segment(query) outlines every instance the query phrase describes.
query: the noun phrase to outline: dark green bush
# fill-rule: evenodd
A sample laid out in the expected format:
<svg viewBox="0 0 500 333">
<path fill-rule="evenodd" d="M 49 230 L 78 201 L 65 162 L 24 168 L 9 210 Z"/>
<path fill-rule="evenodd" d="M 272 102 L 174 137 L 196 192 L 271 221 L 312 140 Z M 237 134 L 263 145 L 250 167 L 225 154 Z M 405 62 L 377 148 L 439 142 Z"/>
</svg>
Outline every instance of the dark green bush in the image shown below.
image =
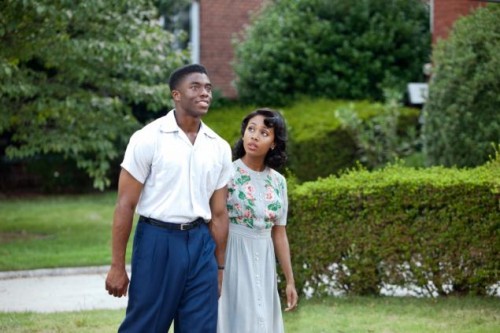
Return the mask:
<svg viewBox="0 0 500 333">
<path fill-rule="evenodd" d="M 321 99 L 311 100 L 303 99 L 290 106 L 279 109 L 283 114 L 287 122 L 289 133 L 289 159 L 287 166 L 300 182 L 311 180 L 315 180 L 319 177 L 326 177 L 333 174 L 337 174 L 343 170 L 354 166 L 359 157 L 355 139 L 345 130 L 340 127 L 340 123 L 336 115 L 336 110 L 348 107 L 351 112 L 356 113 L 361 120 L 366 121 L 383 111 L 384 105 L 379 103 L 340 101 Z M 245 115 L 255 108 L 251 106 L 237 106 L 210 111 L 203 120 L 232 145 L 239 139 L 240 124 Z M 398 128 L 402 131 L 401 137 L 411 128 L 416 126 L 418 119 L 418 109 L 402 108 Z"/>
<path fill-rule="evenodd" d="M 423 80 L 422 65 L 429 60 L 430 48 L 428 8 L 421 0 L 365 0 L 355 1 L 333 0 L 281 0 L 269 5 L 252 23 L 236 45 L 234 69 L 237 76 L 236 84 L 241 101 L 265 105 L 285 105 L 298 96 L 325 97 L 333 99 L 371 99 L 382 100 L 382 88 L 395 88 L 401 92 L 408 82 Z"/>
<path fill-rule="evenodd" d="M 92 180 L 83 170 L 79 169 L 74 161 L 70 159 L 65 159 L 62 155 L 54 154 L 47 154 L 31 158 L 12 160 L 5 159 L 0 160 L 0 172 L 4 177 L 0 181 L 0 192 L 5 193 L 79 193 L 90 192 L 95 190 L 92 185 Z"/>
<path fill-rule="evenodd" d="M 312 101 L 304 99 L 288 107 L 283 107 L 283 112 L 289 126 L 289 158 L 288 167 L 301 182 L 311 180 L 315 180 L 319 177 L 324 177 L 337 173 L 342 170 L 353 166 L 356 160 L 356 148 L 353 140 L 340 126 L 339 120 L 335 117 L 335 110 L 352 104 L 356 112 L 364 113 L 374 112 L 377 106 L 373 103 L 361 102 L 335 101 L 320 99 Z"/>
<path fill-rule="evenodd" d="M 389 163 L 414 155 L 420 148 L 420 138 L 418 124 L 416 120 L 417 114 L 415 109 L 411 114 L 405 113 L 400 102 L 400 94 L 387 92 L 387 100 L 376 115 L 368 119 L 363 120 L 351 107 L 336 110 L 336 116 L 342 124 L 342 128 L 346 130 L 356 143 L 359 160 L 366 166 L 371 169 L 382 167 Z M 407 122 L 413 114 L 413 121 Z"/>
<path fill-rule="evenodd" d="M 288 235 L 290 240 L 294 272 L 297 285 L 300 291 L 305 285 L 313 289 L 315 295 L 327 293 L 331 287 L 354 294 L 378 294 L 384 283 L 405 287 L 415 286 L 445 295 L 451 293 L 487 294 L 487 288 L 500 280 L 500 160 L 498 156 L 496 161 L 484 166 L 469 170 L 439 168 L 417 169 L 396 165 L 372 172 L 361 169 L 348 172 L 340 177 L 332 177 L 296 186 L 290 193 L 290 202 Z M 436 287 L 429 286 L 429 280 Z"/>
<path fill-rule="evenodd" d="M 424 109 L 424 151 L 429 165 L 460 166 L 458 167 L 482 165 L 493 151 L 493 144 L 500 142 L 500 5 L 493 4 L 477 10 L 471 14 L 458 20 L 453 27 L 450 36 L 438 44 L 433 55 L 434 71 L 429 87 L 429 96 Z"/>
</svg>

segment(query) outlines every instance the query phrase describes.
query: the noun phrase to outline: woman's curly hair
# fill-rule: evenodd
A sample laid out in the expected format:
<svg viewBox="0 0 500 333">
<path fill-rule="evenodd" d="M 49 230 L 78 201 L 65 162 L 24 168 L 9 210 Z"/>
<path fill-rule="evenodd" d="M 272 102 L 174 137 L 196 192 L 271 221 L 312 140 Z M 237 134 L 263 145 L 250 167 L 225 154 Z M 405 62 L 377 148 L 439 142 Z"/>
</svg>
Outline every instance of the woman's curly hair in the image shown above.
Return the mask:
<svg viewBox="0 0 500 333">
<path fill-rule="evenodd" d="M 253 118 L 258 115 L 264 116 L 264 125 L 274 129 L 274 141 L 275 145 L 274 149 L 269 150 L 264 161 L 265 165 L 274 169 L 280 169 L 285 165 L 287 158 L 286 147 L 287 137 L 287 133 L 285 121 L 281 114 L 277 111 L 266 108 L 262 108 L 255 110 L 246 116 L 243 120 L 241 126 L 241 136 L 235 145 L 233 151 L 233 158 L 238 159 L 242 157 L 246 154 L 243 143 L 243 137 L 249 121 Z"/>
</svg>

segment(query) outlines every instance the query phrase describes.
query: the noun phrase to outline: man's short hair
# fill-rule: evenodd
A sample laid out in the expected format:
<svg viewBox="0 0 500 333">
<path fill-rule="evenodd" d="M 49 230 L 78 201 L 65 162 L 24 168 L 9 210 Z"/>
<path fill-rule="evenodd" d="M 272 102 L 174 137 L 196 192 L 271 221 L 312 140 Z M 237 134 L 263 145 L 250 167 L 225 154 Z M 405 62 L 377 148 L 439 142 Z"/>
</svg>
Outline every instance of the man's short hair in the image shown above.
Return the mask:
<svg viewBox="0 0 500 333">
<path fill-rule="evenodd" d="M 206 74 L 208 77 L 208 73 L 206 69 L 203 65 L 197 64 L 188 64 L 177 69 L 172 72 L 169 79 L 169 83 L 170 91 L 177 89 L 178 84 L 181 82 L 184 77 L 192 73 L 199 73 Z"/>
</svg>

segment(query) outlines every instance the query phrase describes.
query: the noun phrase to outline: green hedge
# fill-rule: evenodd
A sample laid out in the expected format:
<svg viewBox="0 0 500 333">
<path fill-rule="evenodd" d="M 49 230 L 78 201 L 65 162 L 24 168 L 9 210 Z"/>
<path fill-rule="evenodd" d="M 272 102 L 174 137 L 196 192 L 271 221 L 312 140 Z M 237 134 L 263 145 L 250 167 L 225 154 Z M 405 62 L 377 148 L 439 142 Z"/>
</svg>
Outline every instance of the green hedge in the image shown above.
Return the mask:
<svg viewBox="0 0 500 333">
<path fill-rule="evenodd" d="M 288 232 L 297 287 L 302 291 L 307 287 L 312 288 L 315 295 L 326 294 L 331 287 L 354 294 L 379 294 L 384 283 L 405 287 L 414 286 L 427 289 L 429 280 L 437 288 L 433 290 L 442 295 L 448 294 L 447 285 L 451 285 L 454 293 L 486 294 L 488 286 L 500 281 L 500 160 L 497 156 L 497 161 L 474 169 L 448 169 L 441 167 L 425 169 L 408 168 L 399 163 L 378 171 L 352 170 L 339 177 L 332 177 L 291 187 Z"/>
<path fill-rule="evenodd" d="M 343 129 L 335 115 L 336 110 L 342 108 L 349 108 L 358 114 L 360 118 L 365 120 L 378 114 L 383 106 L 382 104 L 363 101 L 349 101 L 321 99 L 303 99 L 288 107 L 278 108 L 283 114 L 287 123 L 289 134 L 289 161 L 287 165 L 291 172 L 298 178 L 299 182 L 308 181 L 338 173 L 346 169 L 354 166 L 358 158 L 357 149 L 354 139 Z M 233 146 L 239 137 L 240 125 L 245 115 L 257 108 L 252 106 L 235 106 L 225 108 L 213 109 L 203 118 L 205 122 Z M 403 108 L 401 119 L 402 133 L 406 132 L 404 127 L 409 126 L 415 127 L 418 122 L 419 110 L 411 108 Z"/>
</svg>

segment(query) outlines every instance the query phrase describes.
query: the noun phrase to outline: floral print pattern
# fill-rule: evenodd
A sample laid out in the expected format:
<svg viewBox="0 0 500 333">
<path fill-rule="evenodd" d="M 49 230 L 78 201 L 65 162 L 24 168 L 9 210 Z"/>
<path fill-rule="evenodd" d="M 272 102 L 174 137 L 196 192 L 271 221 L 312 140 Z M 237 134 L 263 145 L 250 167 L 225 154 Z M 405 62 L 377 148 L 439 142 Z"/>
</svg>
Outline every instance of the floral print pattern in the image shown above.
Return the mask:
<svg viewBox="0 0 500 333">
<path fill-rule="evenodd" d="M 286 225 L 287 203 L 286 183 L 284 177 L 273 169 L 267 168 L 262 172 L 256 172 L 249 169 L 241 160 L 233 161 L 234 169 L 234 173 L 233 178 L 228 185 L 228 189 L 229 195 L 227 205 L 229 215 L 231 223 L 243 225 L 253 229 L 270 229 L 274 224 L 282 225 Z"/>
</svg>

